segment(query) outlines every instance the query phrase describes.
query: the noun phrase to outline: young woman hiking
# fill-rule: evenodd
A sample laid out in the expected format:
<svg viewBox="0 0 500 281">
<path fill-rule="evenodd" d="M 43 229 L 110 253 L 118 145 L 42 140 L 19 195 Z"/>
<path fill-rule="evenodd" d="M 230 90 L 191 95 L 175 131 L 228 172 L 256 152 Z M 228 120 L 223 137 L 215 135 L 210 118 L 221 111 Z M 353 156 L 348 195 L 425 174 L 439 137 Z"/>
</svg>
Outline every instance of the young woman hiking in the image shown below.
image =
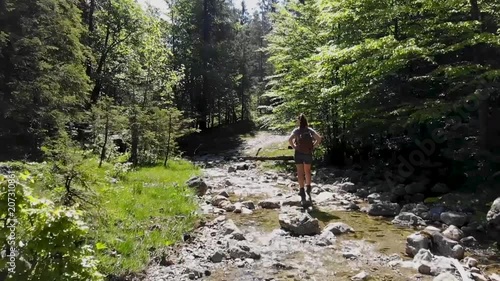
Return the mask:
<svg viewBox="0 0 500 281">
<path fill-rule="evenodd" d="M 308 126 L 307 120 L 304 114 L 300 114 L 297 120 L 298 127 L 293 130 L 289 138 L 289 144 L 295 151 L 294 158 L 297 170 L 297 174 L 299 186 L 299 194 L 301 197 L 301 202 L 302 206 L 305 206 L 307 201 L 312 205 L 311 190 L 311 166 L 313 158 L 313 150 L 321 143 L 322 137 L 314 130 Z M 306 192 L 308 197 L 306 201 Z M 305 185 L 306 190 L 303 189 Z"/>
</svg>

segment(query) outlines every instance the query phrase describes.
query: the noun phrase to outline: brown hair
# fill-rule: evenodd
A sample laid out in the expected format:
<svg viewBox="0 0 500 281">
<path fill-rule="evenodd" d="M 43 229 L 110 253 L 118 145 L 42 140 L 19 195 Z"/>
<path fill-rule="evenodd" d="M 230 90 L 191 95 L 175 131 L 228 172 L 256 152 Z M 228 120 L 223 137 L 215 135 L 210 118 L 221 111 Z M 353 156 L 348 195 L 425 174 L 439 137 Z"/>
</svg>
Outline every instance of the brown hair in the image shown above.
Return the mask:
<svg viewBox="0 0 500 281">
<path fill-rule="evenodd" d="M 298 118 L 299 120 L 301 130 L 302 129 L 308 127 L 308 123 L 306 118 L 304 114 L 302 113 L 301 113 Z"/>
</svg>

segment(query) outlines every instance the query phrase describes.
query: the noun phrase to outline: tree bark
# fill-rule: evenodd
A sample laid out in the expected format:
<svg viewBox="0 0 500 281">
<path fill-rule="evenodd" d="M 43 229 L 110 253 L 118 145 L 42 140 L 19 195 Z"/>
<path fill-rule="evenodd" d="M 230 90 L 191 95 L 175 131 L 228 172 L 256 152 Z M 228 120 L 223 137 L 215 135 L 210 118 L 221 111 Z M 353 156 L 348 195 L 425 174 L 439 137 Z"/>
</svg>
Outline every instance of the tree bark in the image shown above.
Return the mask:
<svg viewBox="0 0 500 281">
<path fill-rule="evenodd" d="M 106 155 L 106 149 L 108 141 L 109 127 L 109 112 L 107 112 L 106 115 L 106 119 L 104 136 L 104 140 L 101 151 L 100 157 L 99 168 L 101 167 Z"/>
<path fill-rule="evenodd" d="M 173 116 L 169 115 L 168 133 L 167 140 L 167 145 L 165 158 L 164 162 L 164 166 L 166 167 L 170 152 L 171 147 L 170 143 L 171 143 L 172 123 L 172 117 Z"/>
</svg>

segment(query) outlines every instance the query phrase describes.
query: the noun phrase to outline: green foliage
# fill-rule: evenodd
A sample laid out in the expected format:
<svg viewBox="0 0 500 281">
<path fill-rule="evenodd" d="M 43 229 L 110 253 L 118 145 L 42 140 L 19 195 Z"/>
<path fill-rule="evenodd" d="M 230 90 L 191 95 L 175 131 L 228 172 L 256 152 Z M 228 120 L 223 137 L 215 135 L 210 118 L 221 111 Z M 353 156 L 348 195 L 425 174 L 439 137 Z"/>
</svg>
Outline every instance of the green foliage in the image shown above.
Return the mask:
<svg viewBox="0 0 500 281">
<path fill-rule="evenodd" d="M 91 246 L 85 244 L 85 238 L 89 229 L 83 221 L 83 213 L 73 208 L 57 206 L 49 200 L 36 198 L 30 195 L 30 188 L 15 179 L 18 177 L 22 180 L 29 177 L 25 173 L 12 177 L 0 176 L 0 202 L 9 202 L 9 204 L 2 204 L 2 209 L 0 213 L 0 219 L 7 220 L 6 224 L 0 224 L 0 240 L 3 248 L 9 256 L 15 251 L 19 254 L 12 259 L 13 265 L 5 258 L 0 259 L 0 271 L 7 271 L 15 265 L 15 269 L 9 272 L 7 280 L 79 280 L 83 281 L 92 280 L 104 280 L 102 275 L 97 271 L 97 263 Z M 15 227 L 15 237 L 12 241 L 12 230 L 11 225 Z M 16 188 L 9 188 L 13 183 Z"/>
<path fill-rule="evenodd" d="M 182 234 L 190 230 L 197 218 L 195 212 L 197 203 L 195 199 L 193 190 L 187 188 L 183 183 L 192 176 L 200 174 L 198 169 L 188 161 L 168 161 L 168 167 L 158 166 L 143 168 L 127 173 L 119 184 L 105 187 L 99 190 L 102 209 L 94 214 L 91 238 L 95 242 L 102 272 L 117 274 L 140 271 L 148 264 L 152 255 L 151 248 L 155 249 L 159 252 L 163 248 L 173 244 L 181 239 Z"/>
<path fill-rule="evenodd" d="M 295 0 L 282 5 L 274 18 L 275 24 L 272 32 L 268 35 L 270 59 L 276 73 L 268 77 L 270 90 L 265 96 L 275 101 L 272 116 L 266 116 L 259 120 L 270 128 L 287 129 L 291 124 L 291 120 L 300 113 L 305 113 L 325 137 L 325 145 L 331 150 L 337 149 L 339 144 L 367 138 L 374 134 L 380 136 L 389 133 L 398 135 L 419 124 L 434 124 L 456 109 L 457 104 L 463 105 L 479 89 L 498 89 L 498 84 L 495 80 L 498 64 L 492 59 L 499 50 L 497 26 L 500 18 L 496 9 L 499 5 L 478 1 L 465 2 L 461 1 L 337 1 L 317 0 L 300 4 Z M 476 122 L 470 122 L 471 129 L 486 132 L 486 121 L 482 120 L 481 126 Z M 478 119 L 478 108 L 464 113 L 464 119 Z M 492 110 L 496 103 L 497 95 L 490 97 L 490 106 Z M 475 8 L 479 11 L 479 16 L 475 16 Z"/>
<path fill-rule="evenodd" d="M 50 163 L 44 172 L 44 181 L 47 189 L 51 190 L 57 194 L 63 204 L 68 205 L 74 204 L 78 200 L 88 203 L 92 201 L 91 198 L 94 194 L 90 186 L 96 183 L 96 176 L 93 169 L 89 168 L 89 164 L 95 164 L 91 161 L 93 158 L 92 152 L 83 150 L 63 131 L 59 138 L 51 140 L 42 149 L 46 154 L 47 159 Z"/>
<path fill-rule="evenodd" d="M 1 77 L 0 92 L 0 121 L 1 131 L 25 140 L 23 144 L 32 149 L 37 149 L 43 140 L 61 128 L 71 119 L 75 121 L 79 119 L 81 111 L 81 107 L 87 96 L 89 88 L 89 79 L 85 74 L 84 64 L 86 48 L 80 41 L 83 31 L 80 14 L 75 1 L 52 0 L 36 1 L 12 1 L 8 0 L 0 6 L 0 17 L 4 20 L 0 30 L 0 53 Z"/>
</svg>

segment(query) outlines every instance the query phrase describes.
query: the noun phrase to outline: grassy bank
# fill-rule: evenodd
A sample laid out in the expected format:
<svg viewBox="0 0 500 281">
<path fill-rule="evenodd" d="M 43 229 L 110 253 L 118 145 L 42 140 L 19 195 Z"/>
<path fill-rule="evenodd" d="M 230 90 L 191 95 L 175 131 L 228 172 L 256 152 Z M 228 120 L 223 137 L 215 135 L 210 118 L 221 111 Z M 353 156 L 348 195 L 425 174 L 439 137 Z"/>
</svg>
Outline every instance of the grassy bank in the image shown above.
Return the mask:
<svg viewBox="0 0 500 281">
<path fill-rule="evenodd" d="M 189 162 L 182 160 L 170 161 L 166 168 L 161 165 L 135 169 L 118 174 L 110 163 L 98 168 L 96 159 L 89 159 L 83 167 L 92 177 L 89 181 L 88 192 L 83 193 L 88 202 L 79 202 L 78 208 L 85 212 L 85 220 L 90 229 L 87 238 L 87 244 L 93 246 L 99 261 L 99 271 L 105 275 L 120 275 L 139 271 L 145 268 L 153 256 L 166 247 L 173 244 L 182 238 L 182 234 L 191 230 L 197 219 L 195 213 L 197 207 L 194 192 L 185 186 L 185 181 L 192 176 L 200 174 L 200 170 Z M 49 164 L 25 164 L 19 163 L 0 163 L 6 166 L 10 166 L 19 171 L 28 171 L 36 178 L 31 187 L 35 196 L 49 199 L 60 204 L 60 198 L 65 189 L 54 185 L 53 176 L 48 172 Z"/>
<path fill-rule="evenodd" d="M 94 239 L 103 270 L 107 273 L 122 274 L 141 270 L 150 261 L 150 256 L 163 247 L 169 246 L 176 242 L 194 225 L 196 218 L 194 214 L 196 207 L 193 191 L 184 186 L 184 182 L 190 177 L 200 172 L 190 163 L 183 161 L 170 162 L 167 168 L 160 166 L 143 168 L 128 173 L 121 182 L 115 184 L 102 189 L 100 192 L 103 202 L 101 206 L 105 211 L 103 215 L 96 214 L 100 221 L 94 224 Z"/>
</svg>

